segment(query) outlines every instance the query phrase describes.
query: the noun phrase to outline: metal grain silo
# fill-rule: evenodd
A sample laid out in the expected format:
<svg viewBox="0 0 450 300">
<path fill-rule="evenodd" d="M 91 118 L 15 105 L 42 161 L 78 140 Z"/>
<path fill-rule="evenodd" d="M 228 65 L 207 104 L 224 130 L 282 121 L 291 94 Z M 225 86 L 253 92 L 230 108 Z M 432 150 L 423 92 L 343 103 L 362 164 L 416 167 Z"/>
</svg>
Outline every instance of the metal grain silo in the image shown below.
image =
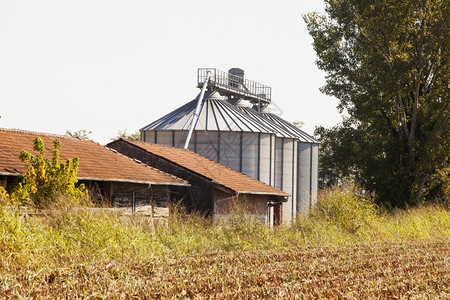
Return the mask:
<svg viewBox="0 0 450 300">
<path fill-rule="evenodd" d="M 274 180 L 270 184 L 290 194 L 291 196 L 287 202 L 283 203 L 282 216 L 284 220 L 289 220 L 294 219 L 297 213 L 297 185 L 296 181 L 297 175 L 297 152 L 298 142 L 297 137 L 283 127 L 273 122 L 257 111 L 258 107 L 246 105 L 241 103 L 237 104 L 237 108 L 251 117 L 257 122 L 265 124 L 269 129 L 270 131 L 275 133 L 274 172 L 273 171 Z"/>
<path fill-rule="evenodd" d="M 314 206 L 317 201 L 318 177 L 318 166 L 319 142 L 313 137 L 291 123 L 272 113 L 266 112 L 261 113 L 268 119 L 293 135 L 297 137 L 298 141 L 297 154 L 297 162 L 296 166 L 297 172 L 297 189 L 296 200 L 297 198 L 296 209 L 297 213 L 306 213 Z"/>
<path fill-rule="evenodd" d="M 198 87 L 203 90 L 195 99 L 141 129 L 141 137 L 143 141 L 179 147 L 187 146 L 191 150 L 195 152 L 289 193 L 291 197 L 282 206 L 282 219 L 285 224 L 294 220 L 297 214 L 302 212 L 307 213 L 313 204 L 317 190 L 317 141 L 294 126 L 273 114 L 261 112 L 270 104 L 271 88 L 243 78 L 244 72 L 240 69 L 231 69 L 229 73 L 213 69 L 198 69 Z"/>
</svg>

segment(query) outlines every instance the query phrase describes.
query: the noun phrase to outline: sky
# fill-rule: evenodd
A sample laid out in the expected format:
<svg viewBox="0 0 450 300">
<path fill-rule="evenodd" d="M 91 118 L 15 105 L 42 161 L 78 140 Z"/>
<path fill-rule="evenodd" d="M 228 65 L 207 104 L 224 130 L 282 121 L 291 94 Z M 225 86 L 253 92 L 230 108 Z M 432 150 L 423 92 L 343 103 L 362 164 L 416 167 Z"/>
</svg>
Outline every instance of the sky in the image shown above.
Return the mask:
<svg viewBox="0 0 450 300">
<path fill-rule="evenodd" d="M 108 143 L 121 131 L 134 132 L 195 98 L 200 91 L 197 86 L 197 68 L 215 68 L 225 71 L 234 67 L 244 69 L 246 78 L 272 87 L 272 102 L 278 114 L 287 121 L 304 121 L 303 131 L 312 134 L 316 126 L 332 126 L 342 121 L 337 108 L 338 100 L 320 93 L 319 88 L 325 84 L 325 73 L 315 66 L 316 56 L 302 14 L 314 11 L 321 12 L 324 8 L 323 1 L 273 0 L 230 0 L 226 1 L 186 0 L 147 1 L 141 0 L 116 1 L 84 0 L 71 1 L 63 0 L 0 0 L 0 127 L 58 134 L 85 129 L 92 132 L 90 138 L 102 144 Z"/>
</svg>

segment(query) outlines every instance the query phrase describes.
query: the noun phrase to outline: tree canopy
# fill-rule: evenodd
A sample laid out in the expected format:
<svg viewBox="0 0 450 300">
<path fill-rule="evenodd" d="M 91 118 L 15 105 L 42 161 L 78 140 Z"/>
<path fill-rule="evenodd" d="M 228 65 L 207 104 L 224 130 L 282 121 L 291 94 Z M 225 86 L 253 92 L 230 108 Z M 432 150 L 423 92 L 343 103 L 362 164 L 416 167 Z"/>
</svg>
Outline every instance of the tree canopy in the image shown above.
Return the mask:
<svg viewBox="0 0 450 300">
<path fill-rule="evenodd" d="M 321 174 L 326 176 L 323 184 L 335 183 L 341 176 L 349 176 L 375 193 L 377 201 L 396 206 L 404 206 L 448 196 L 449 166 L 449 91 L 450 7 L 449 0 L 326 0 L 325 14 L 311 13 L 304 16 L 318 59 L 317 66 L 326 72 L 326 85 L 321 88 L 323 92 L 339 99 L 338 109 L 348 111 L 348 116 L 343 123 L 332 128 L 317 128 L 316 132 L 326 148 L 322 151 Z"/>
<path fill-rule="evenodd" d="M 79 129 L 81 130 L 74 131 L 66 130 L 66 135 L 71 137 L 83 139 L 89 139 L 90 134 L 92 134 L 92 131 L 88 131 L 87 129 Z"/>
<path fill-rule="evenodd" d="M 121 138 L 126 139 L 139 141 L 140 139 L 140 131 L 137 131 L 133 133 L 127 133 L 127 129 L 122 130 L 118 130 L 118 133 L 116 137 L 111 139 L 112 140 L 116 140 Z"/>
</svg>

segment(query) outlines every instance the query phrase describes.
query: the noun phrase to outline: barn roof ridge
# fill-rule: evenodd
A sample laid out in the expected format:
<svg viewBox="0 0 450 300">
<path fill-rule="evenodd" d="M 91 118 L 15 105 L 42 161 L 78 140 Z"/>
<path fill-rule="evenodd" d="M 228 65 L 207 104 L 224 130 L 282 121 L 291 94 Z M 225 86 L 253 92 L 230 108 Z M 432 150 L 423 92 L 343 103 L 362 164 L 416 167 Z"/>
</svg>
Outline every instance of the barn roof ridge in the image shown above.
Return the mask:
<svg viewBox="0 0 450 300">
<path fill-rule="evenodd" d="M 21 133 L 26 134 L 34 134 L 37 136 L 45 136 L 57 138 L 61 138 L 75 140 L 84 140 L 93 142 L 98 144 L 98 143 L 92 140 L 86 138 L 74 137 L 67 135 L 58 134 L 45 132 L 39 132 L 21 129 L 15 128 L 11 129 L 5 128 L 0 127 L 0 131 L 9 132 Z"/>
</svg>

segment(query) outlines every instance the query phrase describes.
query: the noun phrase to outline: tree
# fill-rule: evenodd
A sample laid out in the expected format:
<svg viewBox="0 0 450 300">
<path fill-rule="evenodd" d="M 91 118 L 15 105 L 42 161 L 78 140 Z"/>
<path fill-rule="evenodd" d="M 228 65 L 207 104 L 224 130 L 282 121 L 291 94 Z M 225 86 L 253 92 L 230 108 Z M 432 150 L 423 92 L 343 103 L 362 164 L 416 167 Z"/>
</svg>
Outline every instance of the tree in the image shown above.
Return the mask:
<svg viewBox="0 0 450 300">
<path fill-rule="evenodd" d="M 334 167 L 330 162 L 329 168 L 336 168 L 334 174 L 340 176 L 349 173 L 361 184 L 375 193 L 377 201 L 395 206 L 404 206 L 434 199 L 431 190 L 444 183 L 435 181 L 444 170 L 448 170 L 450 145 L 449 138 L 449 83 L 450 67 L 449 63 L 450 33 L 449 27 L 450 7 L 448 0 L 326 0 L 325 15 L 311 13 L 304 16 L 318 59 L 317 66 L 326 72 L 326 85 L 320 90 L 329 95 L 334 96 L 340 100 L 338 107 L 341 112 L 345 109 L 349 116 L 343 123 L 331 129 L 318 128 L 323 144 L 329 147 L 327 155 L 334 160 Z M 441 180 L 449 180 L 442 175 Z"/>
<path fill-rule="evenodd" d="M 298 121 L 293 121 L 292 124 L 293 125 L 298 128 L 300 129 L 301 128 L 306 124 L 302 121 L 300 121 L 296 120 Z"/>
<path fill-rule="evenodd" d="M 71 137 L 83 139 L 89 139 L 89 135 L 92 134 L 92 131 L 89 131 L 85 129 L 81 129 L 81 130 L 74 131 L 66 130 L 66 135 Z"/>
<path fill-rule="evenodd" d="M 320 140 L 319 163 L 319 188 L 324 188 L 342 184 L 353 180 L 352 176 L 355 172 L 353 167 L 356 163 L 352 160 L 355 158 L 353 147 L 356 145 L 353 142 L 356 132 L 340 126 L 336 126 L 330 129 L 328 129 L 322 126 L 318 126 L 315 130 L 314 135 Z"/>
<path fill-rule="evenodd" d="M 19 158 L 27 164 L 27 172 L 23 177 L 15 194 L 20 200 L 33 203 L 35 206 L 40 208 L 45 207 L 55 201 L 57 196 L 63 196 L 68 199 L 84 201 L 88 199 L 88 194 L 83 185 L 76 186 L 77 180 L 77 174 L 79 162 L 79 158 L 69 159 L 64 163 L 60 162 L 59 155 L 61 144 L 58 138 L 54 140 L 54 146 L 52 159 L 50 162 L 46 157 L 44 141 L 38 137 L 33 140 L 33 148 L 37 153 L 37 155 L 33 155 L 22 149 Z"/>
<path fill-rule="evenodd" d="M 140 132 L 138 131 L 135 132 L 130 134 L 127 133 L 127 129 L 126 129 L 122 131 L 120 130 L 118 131 L 118 135 L 114 138 L 110 139 L 112 140 L 116 140 L 121 138 L 126 139 L 139 141 L 140 139 Z"/>
</svg>

